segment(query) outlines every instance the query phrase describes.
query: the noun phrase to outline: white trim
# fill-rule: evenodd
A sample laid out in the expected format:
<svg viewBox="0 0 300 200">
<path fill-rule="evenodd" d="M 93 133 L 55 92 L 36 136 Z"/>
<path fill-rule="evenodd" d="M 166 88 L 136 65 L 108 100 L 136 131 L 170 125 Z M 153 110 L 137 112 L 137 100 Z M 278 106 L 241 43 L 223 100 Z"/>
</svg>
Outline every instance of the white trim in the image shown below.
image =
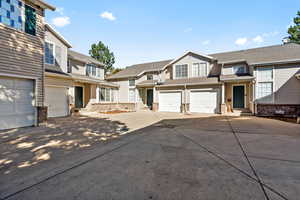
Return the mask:
<svg viewBox="0 0 300 200">
<path fill-rule="evenodd" d="M 47 23 L 45 23 L 46 28 L 48 28 L 50 32 L 54 35 L 60 40 L 64 43 L 65 43 L 65 44 L 68 48 L 72 48 L 71 44 L 57 31 L 49 24 Z"/>
<path fill-rule="evenodd" d="M 247 89 L 247 84 L 243 83 L 245 84 L 232 84 L 231 89 L 231 98 L 232 96 L 231 100 L 232 99 L 231 103 L 232 109 L 240 109 L 238 108 L 234 108 L 234 92 L 233 90 L 234 86 L 243 86 L 244 88 L 244 107 L 242 108 L 247 108 L 247 96 L 248 98 Z"/>
<path fill-rule="evenodd" d="M 271 102 L 267 102 L 267 103 L 271 103 L 274 104 L 275 102 L 275 66 L 270 67 L 262 66 L 256 66 L 254 70 L 255 82 L 254 86 L 255 90 L 255 96 L 253 96 L 253 102 L 255 102 L 255 104 L 259 104 L 261 102 L 257 102 L 257 94 L 256 96 L 257 89 L 257 85 L 260 83 L 271 83 L 272 81 L 272 98 Z M 258 68 L 272 68 L 272 80 L 265 81 L 261 81 L 257 79 L 257 76 Z"/>
<path fill-rule="evenodd" d="M 37 80 L 38 78 L 37 77 L 29 76 L 20 75 L 12 74 L 4 73 L 0 73 L 0 76 L 8 77 L 15 78 L 28 79 Z"/>
<path fill-rule="evenodd" d="M 45 84 L 45 87 L 52 87 L 65 88 L 70 88 L 70 86 L 57 85 L 53 85 L 49 84 L 51 85 Z"/>
</svg>

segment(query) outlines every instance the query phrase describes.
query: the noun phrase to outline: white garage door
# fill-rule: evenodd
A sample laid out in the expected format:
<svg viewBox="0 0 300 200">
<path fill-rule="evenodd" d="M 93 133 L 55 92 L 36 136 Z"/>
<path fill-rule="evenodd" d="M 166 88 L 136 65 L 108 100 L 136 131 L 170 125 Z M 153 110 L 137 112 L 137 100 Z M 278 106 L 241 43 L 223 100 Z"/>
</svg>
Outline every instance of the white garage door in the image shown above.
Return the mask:
<svg viewBox="0 0 300 200">
<path fill-rule="evenodd" d="M 190 94 L 190 112 L 205 113 L 217 113 L 219 112 L 218 99 L 218 92 L 216 91 L 192 91 Z"/>
<path fill-rule="evenodd" d="M 181 102 L 181 92 L 160 92 L 159 95 L 159 111 L 170 112 L 180 112 Z"/>
<path fill-rule="evenodd" d="M 33 87 L 34 83 L 33 80 L 24 79 L 8 78 L 0 77 L 0 130 L 23 127 L 27 126 L 31 126 L 35 124 L 35 117 L 34 96 L 34 91 Z"/>
<path fill-rule="evenodd" d="M 60 117 L 67 116 L 69 112 L 68 111 L 68 89 L 63 87 L 48 87 L 48 85 L 45 89 L 45 104 L 48 108 L 48 117 Z"/>
</svg>

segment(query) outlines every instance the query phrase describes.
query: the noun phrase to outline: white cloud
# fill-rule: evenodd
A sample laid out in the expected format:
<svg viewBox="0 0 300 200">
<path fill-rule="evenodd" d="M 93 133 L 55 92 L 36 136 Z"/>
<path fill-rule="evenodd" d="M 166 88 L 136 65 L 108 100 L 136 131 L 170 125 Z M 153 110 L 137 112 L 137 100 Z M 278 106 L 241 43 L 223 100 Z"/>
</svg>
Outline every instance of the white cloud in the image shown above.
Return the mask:
<svg viewBox="0 0 300 200">
<path fill-rule="evenodd" d="M 113 13 L 106 11 L 102 13 L 101 12 L 100 17 L 101 17 L 105 19 L 107 19 L 111 21 L 117 20 L 116 19 L 115 15 L 114 17 L 113 14 Z"/>
<path fill-rule="evenodd" d="M 239 46 L 244 45 L 247 43 L 248 39 L 245 37 L 241 38 L 238 38 L 235 42 L 236 45 L 241 45 Z"/>
<path fill-rule="evenodd" d="M 194 29 L 191 28 L 188 28 L 184 30 L 185 33 L 190 32 Z"/>
<path fill-rule="evenodd" d="M 57 17 L 52 19 L 52 24 L 58 27 L 63 27 L 70 24 L 71 22 L 70 23 L 70 18 L 66 16 L 62 16 L 64 17 Z"/>
<path fill-rule="evenodd" d="M 265 41 L 264 40 L 262 36 L 259 35 L 257 36 L 252 39 L 253 41 L 253 42 L 257 43 L 261 43 Z"/>
<path fill-rule="evenodd" d="M 202 42 L 202 45 L 207 45 L 211 43 L 211 41 L 210 40 L 206 40 Z"/>
<path fill-rule="evenodd" d="M 58 7 L 60 8 L 56 8 L 56 12 L 60 14 L 61 15 L 65 14 L 64 13 L 64 8 L 62 7 Z"/>
</svg>

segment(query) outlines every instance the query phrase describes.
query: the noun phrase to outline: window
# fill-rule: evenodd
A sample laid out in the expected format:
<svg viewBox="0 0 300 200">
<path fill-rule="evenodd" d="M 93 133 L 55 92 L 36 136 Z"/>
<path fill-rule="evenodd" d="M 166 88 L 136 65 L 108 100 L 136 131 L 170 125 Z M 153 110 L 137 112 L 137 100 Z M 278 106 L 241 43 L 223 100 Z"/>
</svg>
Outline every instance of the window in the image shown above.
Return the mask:
<svg viewBox="0 0 300 200">
<path fill-rule="evenodd" d="M 256 89 L 256 100 L 260 102 L 272 102 L 273 98 L 273 68 L 267 67 L 259 67 L 261 68 L 257 68 L 256 76 L 257 80 Z"/>
<path fill-rule="evenodd" d="M 147 76 L 147 80 L 153 80 L 153 74 L 148 74 Z"/>
<path fill-rule="evenodd" d="M 202 77 L 207 76 L 207 63 L 194 63 L 192 67 L 192 77 Z"/>
<path fill-rule="evenodd" d="M 15 0 L 14 1 L 10 1 L 6 0 L 7 1 L 1 0 L 0 3 L 0 23 L 2 23 L 6 25 L 21 31 L 25 30 L 24 29 L 24 22 L 23 18 L 25 17 L 24 10 L 25 9 L 23 6 L 19 6 L 19 1 Z"/>
<path fill-rule="evenodd" d="M 97 65 L 96 67 L 94 64 L 87 64 L 86 67 L 86 75 L 89 76 L 96 76 L 97 74 L 96 75 L 97 71 L 96 73 L 97 69 Z"/>
<path fill-rule="evenodd" d="M 72 73 L 72 68 L 71 63 L 69 58 L 67 61 L 67 71 L 68 73 Z"/>
<path fill-rule="evenodd" d="M 115 90 L 111 88 L 100 88 L 99 94 L 100 102 L 114 102 L 114 96 L 115 92 L 114 92 Z"/>
<path fill-rule="evenodd" d="M 36 35 L 36 10 L 30 6 L 26 5 L 19 0 L 0 0 L 0 23 L 2 23 L 6 25 L 21 31 L 23 31 L 27 33 L 32 35 Z"/>
<path fill-rule="evenodd" d="M 53 66 L 54 62 L 54 44 L 47 42 L 45 42 L 45 63 L 48 64 L 52 64 Z"/>
<path fill-rule="evenodd" d="M 246 71 L 245 66 L 233 66 L 233 73 L 236 74 L 242 74 L 246 73 Z"/>
<path fill-rule="evenodd" d="M 188 65 L 176 65 L 176 69 L 175 67 L 176 71 L 174 72 L 177 74 L 175 74 L 177 78 L 183 78 L 188 76 Z"/>
<path fill-rule="evenodd" d="M 25 32 L 32 35 L 36 35 L 36 13 L 35 9 L 27 5 L 25 5 Z"/>
<path fill-rule="evenodd" d="M 135 102 L 135 89 L 129 89 L 129 102 Z"/>
<path fill-rule="evenodd" d="M 129 80 L 129 86 L 135 86 L 135 81 L 136 80 L 133 79 Z"/>
</svg>

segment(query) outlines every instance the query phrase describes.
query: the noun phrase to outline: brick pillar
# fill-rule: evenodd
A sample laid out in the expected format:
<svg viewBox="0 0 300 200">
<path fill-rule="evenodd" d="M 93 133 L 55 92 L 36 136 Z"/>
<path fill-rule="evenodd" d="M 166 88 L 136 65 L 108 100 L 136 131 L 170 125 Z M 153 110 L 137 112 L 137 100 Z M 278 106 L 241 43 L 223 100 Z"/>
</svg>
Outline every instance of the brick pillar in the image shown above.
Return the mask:
<svg viewBox="0 0 300 200">
<path fill-rule="evenodd" d="M 158 111 L 158 108 L 159 104 L 157 103 L 153 103 L 152 106 L 152 110 L 154 111 Z"/>
</svg>

